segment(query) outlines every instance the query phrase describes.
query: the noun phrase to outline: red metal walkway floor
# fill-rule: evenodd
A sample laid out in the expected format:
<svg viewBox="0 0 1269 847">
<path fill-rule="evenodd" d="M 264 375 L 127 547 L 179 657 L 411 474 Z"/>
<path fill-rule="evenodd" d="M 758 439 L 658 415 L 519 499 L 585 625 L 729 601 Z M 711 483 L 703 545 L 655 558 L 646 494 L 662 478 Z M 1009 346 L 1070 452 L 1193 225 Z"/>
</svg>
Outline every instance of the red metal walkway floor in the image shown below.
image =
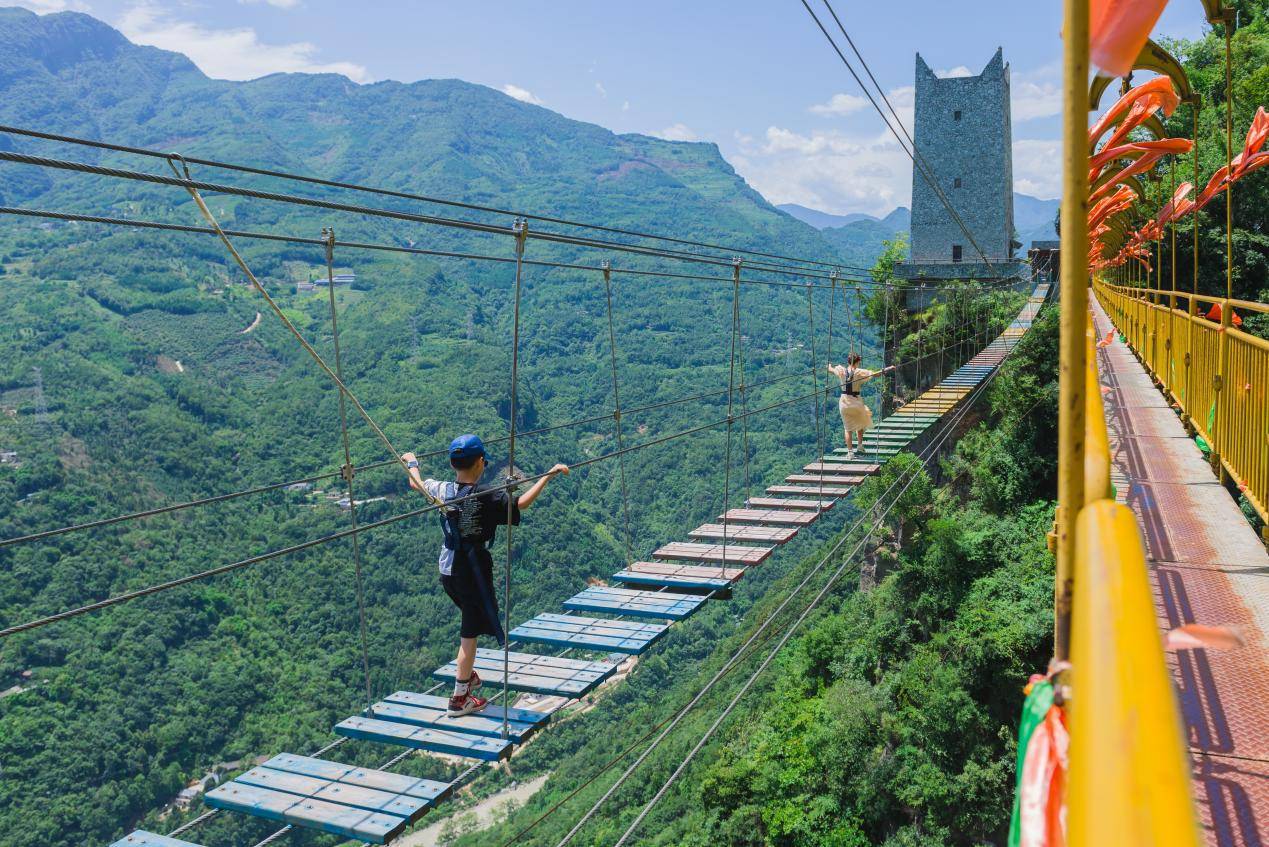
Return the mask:
<svg viewBox="0 0 1269 847">
<path fill-rule="evenodd" d="M 1191 623 L 1231 626 L 1239 630 L 1247 646 L 1230 651 L 1182 650 L 1167 654 L 1183 711 L 1194 770 L 1196 797 L 1207 843 L 1219 847 L 1269 847 L 1269 640 L 1269 555 L 1231 497 L 1219 483 L 1173 411 L 1127 346 L 1116 339 L 1098 354 L 1113 462 L 1112 476 L 1119 500 L 1132 508 L 1144 533 L 1161 630 Z M 1094 299 L 1093 308 L 1099 338 L 1113 326 Z"/>
</svg>

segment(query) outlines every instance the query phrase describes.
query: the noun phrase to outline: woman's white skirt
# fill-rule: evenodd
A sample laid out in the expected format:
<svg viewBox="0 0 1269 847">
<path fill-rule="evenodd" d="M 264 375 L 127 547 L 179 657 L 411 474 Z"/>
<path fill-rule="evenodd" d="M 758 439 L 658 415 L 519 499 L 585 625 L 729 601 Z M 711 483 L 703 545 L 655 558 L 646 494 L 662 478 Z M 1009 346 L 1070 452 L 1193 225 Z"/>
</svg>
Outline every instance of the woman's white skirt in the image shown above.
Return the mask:
<svg viewBox="0 0 1269 847">
<path fill-rule="evenodd" d="M 872 414 L 870 410 L 860 397 L 853 395 L 841 394 L 839 402 L 839 409 L 845 430 L 853 432 L 861 431 L 871 427 L 873 422 Z"/>
</svg>

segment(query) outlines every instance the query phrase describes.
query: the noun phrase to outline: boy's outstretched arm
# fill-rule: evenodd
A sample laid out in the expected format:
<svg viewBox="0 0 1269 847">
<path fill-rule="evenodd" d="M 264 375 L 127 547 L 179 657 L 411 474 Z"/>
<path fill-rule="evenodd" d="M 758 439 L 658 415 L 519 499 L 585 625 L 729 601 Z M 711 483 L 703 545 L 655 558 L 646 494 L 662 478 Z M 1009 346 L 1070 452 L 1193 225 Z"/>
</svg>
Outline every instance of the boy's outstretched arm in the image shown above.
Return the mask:
<svg viewBox="0 0 1269 847">
<path fill-rule="evenodd" d="M 444 502 L 438 498 L 434 490 L 429 490 L 427 483 L 422 477 L 415 454 L 411 452 L 402 453 L 401 459 L 406 462 L 408 482 L 412 489 L 422 494 L 431 502 L 436 505 L 440 505 Z M 433 480 L 433 489 L 437 487 Z"/>
<path fill-rule="evenodd" d="M 560 463 L 555 465 L 542 477 L 538 480 L 523 494 L 517 500 L 517 505 L 520 510 L 528 509 L 541 493 L 550 479 L 559 473 L 567 474 L 571 471 L 567 465 Z"/>
</svg>

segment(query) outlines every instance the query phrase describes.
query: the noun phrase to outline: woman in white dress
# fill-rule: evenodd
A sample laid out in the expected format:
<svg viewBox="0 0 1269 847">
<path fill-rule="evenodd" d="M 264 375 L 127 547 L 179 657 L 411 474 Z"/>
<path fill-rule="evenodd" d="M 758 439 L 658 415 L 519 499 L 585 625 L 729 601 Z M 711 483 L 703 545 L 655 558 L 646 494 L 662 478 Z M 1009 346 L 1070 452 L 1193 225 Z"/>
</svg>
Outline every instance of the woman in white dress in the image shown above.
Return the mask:
<svg viewBox="0 0 1269 847">
<path fill-rule="evenodd" d="M 893 365 L 878 371 L 871 371 L 860 366 L 861 356 L 857 353 L 850 353 L 845 365 L 828 364 L 828 370 L 839 379 L 841 386 L 839 409 L 843 424 L 848 459 L 854 459 L 856 452 L 856 438 L 858 443 L 858 448 L 862 451 L 864 431 L 872 425 L 873 421 L 871 412 L 860 396 L 861 387 L 869 380 L 894 369 Z"/>
</svg>

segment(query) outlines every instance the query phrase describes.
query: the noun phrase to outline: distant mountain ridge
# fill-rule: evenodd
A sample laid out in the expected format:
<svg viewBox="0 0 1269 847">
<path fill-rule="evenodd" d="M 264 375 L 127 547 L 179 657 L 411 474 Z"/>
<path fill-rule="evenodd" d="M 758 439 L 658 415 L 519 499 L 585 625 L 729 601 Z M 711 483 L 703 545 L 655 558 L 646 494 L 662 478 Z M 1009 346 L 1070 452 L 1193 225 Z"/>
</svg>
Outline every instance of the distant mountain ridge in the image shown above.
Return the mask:
<svg viewBox="0 0 1269 847">
<path fill-rule="evenodd" d="M 777 208 L 802 221 L 821 230 L 831 242 L 851 250 L 882 231 L 864 226 L 853 230 L 845 230 L 850 225 L 879 223 L 884 225 L 885 230 L 907 231 L 910 226 L 910 211 L 905 207 L 898 207 L 883 218 L 861 213 L 837 215 L 794 204 L 778 204 Z M 1016 192 L 1014 196 L 1014 226 L 1025 251 L 1033 240 L 1056 240 L 1057 234 L 1054 225 L 1054 218 L 1060 202 L 1056 199 L 1042 199 Z"/>
<path fill-rule="evenodd" d="M 785 204 L 777 204 L 776 208 L 789 214 L 793 217 L 819 229 L 842 226 L 849 223 L 862 220 L 878 220 L 874 216 L 863 213 L 852 213 L 844 215 L 840 215 L 824 212 L 797 204 L 787 203 Z"/>
</svg>

